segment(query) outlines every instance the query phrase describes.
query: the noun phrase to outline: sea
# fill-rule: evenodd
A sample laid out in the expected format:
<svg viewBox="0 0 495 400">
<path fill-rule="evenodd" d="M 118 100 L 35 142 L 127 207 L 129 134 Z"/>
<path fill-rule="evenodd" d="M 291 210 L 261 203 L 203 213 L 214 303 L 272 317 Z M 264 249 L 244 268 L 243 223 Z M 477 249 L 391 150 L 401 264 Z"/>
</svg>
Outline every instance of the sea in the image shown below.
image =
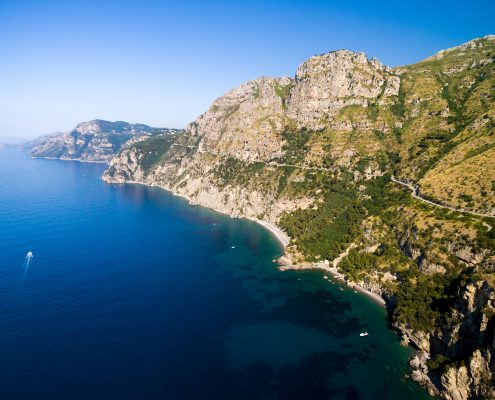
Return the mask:
<svg viewBox="0 0 495 400">
<path fill-rule="evenodd" d="M 427 399 L 426 392 L 408 378 L 412 349 L 401 346 L 398 338 L 389 328 L 385 309 L 366 296 L 349 289 L 319 271 L 279 271 L 274 261 L 284 250 L 272 234 L 253 221 L 231 218 L 194 205 L 161 189 L 139 185 L 108 185 L 100 179 L 106 165 L 31 158 L 21 150 L 0 149 L 0 399 Z"/>
</svg>

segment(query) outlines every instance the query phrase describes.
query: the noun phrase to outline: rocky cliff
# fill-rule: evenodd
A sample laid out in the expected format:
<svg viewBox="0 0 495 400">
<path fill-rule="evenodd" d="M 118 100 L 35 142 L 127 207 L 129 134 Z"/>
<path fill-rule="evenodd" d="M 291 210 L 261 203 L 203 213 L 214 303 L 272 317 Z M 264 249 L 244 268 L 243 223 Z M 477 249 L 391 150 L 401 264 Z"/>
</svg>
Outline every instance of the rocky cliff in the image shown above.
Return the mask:
<svg viewBox="0 0 495 400">
<path fill-rule="evenodd" d="M 112 122 L 100 120 L 92 120 L 94 121 L 85 122 L 78 124 L 71 132 L 42 136 L 37 140 L 32 142 L 33 146 L 31 150 L 32 157 L 49 158 L 56 158 L 66 160 L 76 160 L 90 162 L 108 162 L 114 154 L 116 154 L 125 143 L 137 141 L 147 138 L 148 136 L 160 134 L 175 134 L 180 130 L 163 128 L 153 128 L 143 124 L 131 124 L 122 121 Z"/>
<path fill-rule="evenodd" d="M 178 135 L 155 137 L 127 146 L 112 159 L 103 179 L 109 182 L 136 182 L 159 186 L 199 204 L 233 216 L 255 218 L 276 224 L 291 237 L 284 262 L 294 265 L 332 265 L 351 284 L 356 283 L 385 297 L 394 328 L 421 351 L 412 362 L 414 379 L 448 399 L 463 399 L 493 396 L 494 365 L 493 360 L 493 289 L 495 285 L 495 156 L 495 36 L 488 36 L 448 50 L 415 64 L 398 68 L 389 68 L 362 53 L 341 50 L 313 57 L 299 67 L 294 78 L 261 78 L 245 83 L 216 100 L 208 110 Z M 417 188 L 413 198 L 409 188 L 396 183 L 399 179 Z"/>
</svg>

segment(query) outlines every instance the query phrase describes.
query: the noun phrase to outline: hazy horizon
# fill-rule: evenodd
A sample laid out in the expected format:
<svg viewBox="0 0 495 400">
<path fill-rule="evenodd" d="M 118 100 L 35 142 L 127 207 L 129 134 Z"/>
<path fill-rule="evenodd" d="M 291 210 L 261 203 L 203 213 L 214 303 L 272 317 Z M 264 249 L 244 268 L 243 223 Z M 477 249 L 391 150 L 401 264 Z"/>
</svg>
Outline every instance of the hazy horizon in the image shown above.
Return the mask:
<svg viewBox="0 0 495 400">
<path fill-rule="evenodd" d="M 494 32 L 492 18 L 495 6 L 488 2 L 473 2 L 463 6 L 462 16 L 450 2 L 405 4 L 364 2 L 358 10 L 343 2 L 304 1 L 231 3 L 225 1 L 201 2 L 115 1 L 100 3 L 93 1 L 59 3 L 54 1 L 3 1 L 0 5 L 0 128 L 0 142 L 15 142 L 53 132 L 68 131 L 80 122 L 96 119 L 127 121 L 161 127 L 182 128 L 207 109 L 213 100 L 245 81 L 262 76 L 293 76 L 298 66 L 311 56 L 342 48 L 364 52 L 390 66 L 414 63 L 439 51 Z"/>
</svg>

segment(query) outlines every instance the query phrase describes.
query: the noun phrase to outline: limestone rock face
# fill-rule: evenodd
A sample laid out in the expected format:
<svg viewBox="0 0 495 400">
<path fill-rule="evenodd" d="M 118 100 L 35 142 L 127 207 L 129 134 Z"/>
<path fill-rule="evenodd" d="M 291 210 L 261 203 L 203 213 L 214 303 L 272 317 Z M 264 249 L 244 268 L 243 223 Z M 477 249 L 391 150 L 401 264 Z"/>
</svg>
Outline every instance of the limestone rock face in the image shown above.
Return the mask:
<svg viewBox="0 0 495 400">
<path fill-rule="evenodd" d="M 495 313 L 495 294 L 486 282 L 468 283 L 465 288 L 458 294 L 449 322 L 429 335 L 409 331 L 405 326 L 397 327 L 422 351 L 409 363 L 414 370 L 414 379 L 429 388 L 433 387 L 427 365 L 428 358 L 433 358 L 440 354 L 445 355 L 449 360 L 468 359 L 466 363 L 450 362 L 442 368 L 439 377 L 440 392 L 443 397 L 449 400 L 463 400 L 475 398 L 495 398 L 495 393 L 493 385 L 494 369 L 491 361 L 493 357 L 493 322 L 492 317 Z"/>
<path fill-rule="evenodd" d="M 442 385 L 445 389 L 445 393 L 444 397 L 448 400 L 467 400 L 469 397 L 469 391 L 470 377 L 469 379 L 467 368 L 464 366 L 458 369 L 452 368 L 448 368 L 442 376 L 441 381 Z"/>
<path fill-rule="evenodd" d="M 405 326 L 400 324 L 395 324 L 394 326 L 398 331 L 402 332 L 405 337 L 407 337 L 407 342 L 413 343 L 415 347 L 419 349 L 423 354 L 428 354 L 430 351 L 430 334 L 425 332 L 412 330 Z M 427 358 L 423 357 L 422 361 L 425 362 Z"/>
<path fill-rule="evenodd" d="M 140 182 L 144 180 L 145 174 L 140 164 L 142 156 L 137 150 L 133 148 L 125 152 L 121 152 L 111 159 L 109 166 L 109 169 L 116 172 L 111 177 L 107 174 L 103 174 L 103 180 L 109 182 L 120 183 L 124 183 L 132 181 Z"/>
<path fill-rule="evenodd" d="M 288 116 L 297 121 L 298 126 L 305 127 L 315 130 L 321 129 L 326 126 L 331 118 L 337 114 L 339 110 L 346 106 L 353 105 L 367 106 L 372 101 L 382 101 L 389 96 L 398 94 L 400 83 L 400 78 L 392 73 L 391 69 L 385 66 L 375 59 L 369 60 L 364 53 L 358 53 L 346 50 L 341 50 L 318 56 L 312 57 L 298 68 L 295 79 L 295 85 L 291 91 L 288 103 Z"/>
<path fill-rule="evenodd" d="M 468 366 L 461 366 L 457 368 L 451 367 L 446 369 L 441 378 L 441 383 L 444 389 L 443 396 L 449 400 L 465 400 L 473 398 L 493 399 L 495 395 L 495 391 L 491 382 L 492 378 L 492 374 L 490 370 L 490 355 L 487 351 L 483 356 L 481 350 L 476 350 L 472 356 Z"/>
<path fill-rule="evenodd" d="M 479 397 L 490 398 L 495 398 L 495 391 L 491 384 L 492 373 L 490 369 L 491 355 L 488 351 L 481 352 L 480 350 L 475 350 L 469 364 L 469 369 L 472 379 L 472 393 Z"/>
<path fill-rule="evenodd" d="M 201 137 L 198 149 L 201 152 L 210 152 L 215 154 L 230 155 L 239 159 L 248 161 L 265 160 L 281 155 L 281 142 L 280 133 L 284 127 L 285 98 L 293 82 L 291 78 L 271 78 L 263 77 L 258 79 L 244 83 L 213 102 L 212 106 L 193 123 L 189 125 L 188 130 L 193 134 Z"/>
</svg>

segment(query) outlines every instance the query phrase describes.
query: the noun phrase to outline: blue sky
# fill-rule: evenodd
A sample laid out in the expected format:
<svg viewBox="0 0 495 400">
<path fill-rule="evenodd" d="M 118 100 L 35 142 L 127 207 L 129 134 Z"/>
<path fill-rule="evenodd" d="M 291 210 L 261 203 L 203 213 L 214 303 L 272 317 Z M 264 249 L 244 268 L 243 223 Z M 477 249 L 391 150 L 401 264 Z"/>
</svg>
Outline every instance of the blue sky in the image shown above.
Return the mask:
<svg viewBox="0 0 495 400">
<path fill-rule="evenodd" d="M 413 63 L 438 51 L 490 33 L 495 33 L 495 1 L 417 1 L 411 2 L 389 1 L 186 1 L 75 1 L 12 1 L 0 0 L 0 140 L 16 140 L 49 132 L 69 130 L 78 122 L 96 118 L 145 123 L 156 126 L 183 127 L 207 109 L 214 99 L 242 82 L 261 76 L 293 76 L 297 66 L 310 56 L 342 48 L 365 52 L 392 66 Z"/>
</svg>

